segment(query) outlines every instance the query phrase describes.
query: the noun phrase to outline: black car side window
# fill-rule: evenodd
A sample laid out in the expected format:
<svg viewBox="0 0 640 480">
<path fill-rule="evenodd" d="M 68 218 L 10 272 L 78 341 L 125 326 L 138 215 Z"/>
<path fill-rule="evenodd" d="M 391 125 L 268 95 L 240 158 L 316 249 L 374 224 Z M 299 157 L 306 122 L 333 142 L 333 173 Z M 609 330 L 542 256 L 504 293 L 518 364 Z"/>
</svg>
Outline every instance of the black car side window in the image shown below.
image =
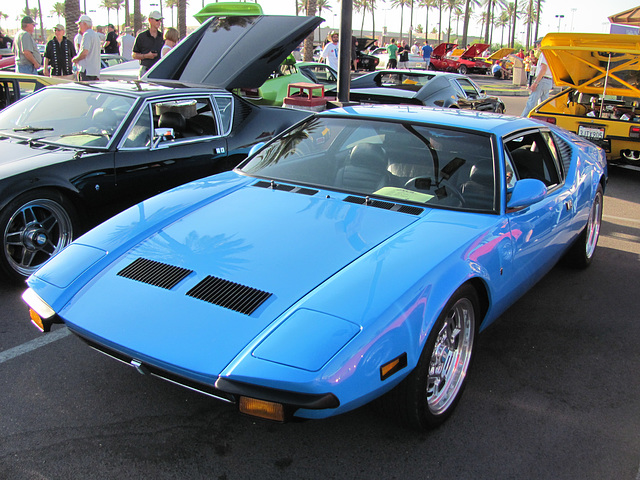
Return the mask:
<svg viewBox="0 0 640 480">
<path fill-rule="evenodd" d="M 518 179 L 530 178 L 540 180 L 548 187 L 561 183 L 561 173 L 556 156 L 551 151 L 546 139 L 541 132 L 536 130 L 513 138 L 506 142 L 506 146 L 512 160 L 517 174 Z"/>
<path fill-rule="evenodd" d="M 150 146 L 151 136 L 151 119 L 149 107 L 147 105 L 144 111 L 140 114 L 134 126 L 130 130 L 123 145 L 123 148 L 141 148 Z"/>
<path fill-rule="evenodd" d="M 201 138 L 218 135 L 218 129 L 211 101 L 209 97 L 205 98 L 184 99 L 158 102 L 152 105 L 154 132 L 154 144 L 166 142 L 180 142 L 184 140 L 197 140 Z"/>
</svg>

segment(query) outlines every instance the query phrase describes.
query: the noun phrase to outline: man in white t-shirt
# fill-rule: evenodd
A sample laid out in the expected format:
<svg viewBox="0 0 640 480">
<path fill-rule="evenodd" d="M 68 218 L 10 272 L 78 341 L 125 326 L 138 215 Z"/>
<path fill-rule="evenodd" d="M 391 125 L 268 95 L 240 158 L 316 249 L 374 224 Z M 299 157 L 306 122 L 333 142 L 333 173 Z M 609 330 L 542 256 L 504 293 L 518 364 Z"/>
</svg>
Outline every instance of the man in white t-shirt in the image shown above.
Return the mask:
<svg viewBox="0 0 640 480">
<path fill-rule="evenodd" d="M 338 42 L 339 36 L 337 32 L 334 31 L 330 33 L 331 42 L 326 45 L 323 50 L 321 57 L 332 68 L 337 71 L 339 62 L 339 49 Z"/>
<path fill-rule="evenodd" d="M 135 42 L 135 38 L 132 34 L 132 28 L 127 26 L 124 31 L 124 34 L 119 37 L 118 40 L 120 44 L 120 54 L 127 60 L 133 60 L 132 51 Z"/>
<path fill-rule="evenodd" d="M 543 53 L 541 53 L 537 63 L 535 79 L 532 84 L 528 88 L 531 92 L 527 102 L 522 113 L 522 117 L 527 117 L 529 113 L 538 103 L 547 99 L 550 91 L 553 86 L 553 78 Z"/>
</svg>

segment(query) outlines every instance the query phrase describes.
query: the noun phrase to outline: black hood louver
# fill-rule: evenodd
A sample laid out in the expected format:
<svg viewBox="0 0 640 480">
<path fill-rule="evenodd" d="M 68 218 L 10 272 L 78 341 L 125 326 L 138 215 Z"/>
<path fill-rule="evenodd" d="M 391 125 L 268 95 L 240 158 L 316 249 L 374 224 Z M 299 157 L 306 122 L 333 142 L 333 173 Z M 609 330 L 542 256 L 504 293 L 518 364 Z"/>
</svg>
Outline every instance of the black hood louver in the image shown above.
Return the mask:
<svg viewBox="0 0 640 480">
<path fill-rule="evenodd" d="M 299 187 L 291 185 L 277 183 L 273 181 L 258 181 L 253 186 L 261 188 L 266 188 L 270 189 L 290 192 L 305 195 L 312 196 L 318 193 L 320 191 L 316 189 L 307 188 L 303 187 Z"/>
<path fill-rule="evenodd" d="M 347 196 L 344 200 L 345 202 L 369 206 L 382 209 L 413 215 L 420 215 L 424 210 L 423 208 L 411 206 L 378 200 L 367 197 L 351 196 Z"/>
<path fill-rule="evenodd" d="M 162 263 L 142 258 L 138 258 L 133 262 L 119 272 L 116 275 L 170 290 L 186 277 L 194 271 Z"/>
<path fill-rule="evenodd" d="M 214 304 L 249 316 L 268 299 L 273 294 L 250 287 L 212 276 L 208 276 L 187 292 L 188 296 Z"/>
</svg>

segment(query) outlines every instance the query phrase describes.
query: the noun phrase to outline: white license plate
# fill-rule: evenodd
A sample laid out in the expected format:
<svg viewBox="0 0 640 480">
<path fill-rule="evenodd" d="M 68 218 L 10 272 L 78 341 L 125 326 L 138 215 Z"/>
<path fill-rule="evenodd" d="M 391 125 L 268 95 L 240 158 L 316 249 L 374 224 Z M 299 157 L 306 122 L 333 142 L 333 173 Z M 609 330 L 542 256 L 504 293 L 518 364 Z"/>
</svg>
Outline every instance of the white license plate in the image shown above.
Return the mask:
<svg viewBox="0 0 640 480">
<path fill-rule="evenodd" d="M 604 138 L 605 129 L 601 127 L 589 127 L 580 125 L 578 129 L 578 135 L 591 140 L 603 140 Z"/>
</svg>

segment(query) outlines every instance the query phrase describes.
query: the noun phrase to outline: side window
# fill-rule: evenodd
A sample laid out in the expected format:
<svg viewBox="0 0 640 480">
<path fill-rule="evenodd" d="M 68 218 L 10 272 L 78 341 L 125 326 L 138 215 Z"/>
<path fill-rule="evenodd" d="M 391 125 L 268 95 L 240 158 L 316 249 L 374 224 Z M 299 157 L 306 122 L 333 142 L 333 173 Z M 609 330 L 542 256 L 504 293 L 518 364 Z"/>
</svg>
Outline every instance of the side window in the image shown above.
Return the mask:
<svg viewBox="0 0 640 480">
<path fill-rule="evenodd" d="M 152 108 L 154 132 L 154 142 L 161 141 L 181 142 L 186 139 L 192 140 L 217 135 L 217 125 L 211 100 L 208 96 L 201 98 L 189 98 L 167 101 L 160 101 L 152 104 Z"/>
<path fill-rule="evenodd" d="M 514 172 L 514 168 L 510 156 L 505 153 L 504 157 L 505 159 L 505 168 L 506 182 L 507 190 L 510 191 L 514 187 L 517 180 L 516 176 Z"/>
<path fill-rule="evenodd" d="M 30 94 L 34 92 L 37 88 L 36 82 L 32 81 L 22 80 L 23 81 L 19 81 L 20 93 L 21 98 Z"/>
<path fill-rule="evenodd" d="M 465 93 L 467 97 L 472 98 L 476 98 L 479 94 L 479 92 L 473 84 L 469 81 L 465 79 L 458 79 L 457 82 Z"/>
<path fill-rule="evenodd" d="M 552 152 L 545 136 L 539 131 L 534 131 L 509 139 L 506 143 L 506 147 L 512 161 L 518 179 L 531 178 L 541 180 L 548 187 L 561 183 L 561 176 L 558 162 L 557 155 Z"/>
<path fill-rule="evenodd" d="M 563 180 L 565 175 L 563 164 L 554 139 L 550 132 L 546 131 L 542 131 L 541 133 L 544 139 L 557 167 L 558 171 L 560 175 L 560 179 Z"/>
<path fill-rule="evenodd" d="M 215 101 L 222 120 L 221 128 L 220 130 L 221 134 L 227 134 L 231 130 L 232 118 L 232 98 L 228 97 L 216 97 Z"/>
<path fill-rule="evenodd" d="M 129 132 L 123 145 L 124 148 L 136 148 L 149 147 L 151 139 L 151 117 L 149 108 L 147 105 L 145 109 L 141 114 L 135 124 Z"/>
</svg>

